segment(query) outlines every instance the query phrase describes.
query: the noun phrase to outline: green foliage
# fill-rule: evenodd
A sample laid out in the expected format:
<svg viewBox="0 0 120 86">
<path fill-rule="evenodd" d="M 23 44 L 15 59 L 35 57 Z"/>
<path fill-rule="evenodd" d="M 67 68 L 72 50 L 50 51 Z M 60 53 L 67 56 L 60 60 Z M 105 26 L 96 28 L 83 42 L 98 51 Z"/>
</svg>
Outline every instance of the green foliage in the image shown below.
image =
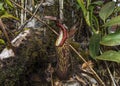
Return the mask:
<svg viewBox="0 0 120 86">
<path fill-rule="evenodd" d="M 104 52 L 102 55 L 96 57 L 96 59 L 109 61 L 112 61 L 120 63 L 120 52 L 116 52 L 116 51 L 111 50 L 109 51 Z"/>
<path fill-rule="evenodd" d="M 0 39 L 0 44 L 5 44 L 5 41 L 2 39 Z"/>
<path fill-rule="evenodd" d="M 104 24 L 105 27 L 109 26 L 118 25 L 120 24 L 120 16 L 117 16 L 113 18 Z"/>
<path fill-rule="evenodd" d="M 1 17 L 0 15 L 1 20 L 3 18 L 12 18 L 18 20 L 20 20 L 18 18 L 12 15 L 7 12 L 5 12 Z"/>
<path fill-rule="evenodd" d="M 0 16 L 4 14 L 5 10 L 3 6 L 4 3 L 0 2 Z"/>
<path fill-rule="evenodd" d="M 11 0 L 6 0 L 3 2 L 4 1 L 0 2 L 0 16 L 1 20 L 3 18 L 12 18 L 18 20 L 18 18 L 17 18 L 11 14 L 8 13 L 9 9 L 4 8 L 6 7 L 4 6 L 7 5 L 7 8 L 11 8 L 10 9 L 13 8 L 13 4 L 9 1 Z"/>
<path fill-rule="evenodd" d="M 104 5 L 102 1 L 99 1 L 91 2 L 91 0 L 84 1 L 82 0 L 77 0 L 78 3 L 81 8 L 82 13 L 83 11 L 84 17 L 84 18 L 87 24 L 90 28 L 91 29 L 91 33 L 93 33 L 93 35 L 91 37 L 89 44 L 89 49 L 90 55 L 93 59 L 104 60 L 118 62 L 120 62 L 120 53 L 119 53 L 115 51 L 108 51 L 104 49 L 101 53 L 103 53 L 99 56 L 98 57 L 99 53 L 100 55 L 101 45 L 108 46 L 113 46 L 120 45 L 120 34 L 119 32 L 110 34 L 108 34 L 108 29 L 111 28 L 112 30 L 112 26 L 117 25 L 119 25 L 120 23 L 120 16 L 115 15 L 119 13 L 115 13 L 120 11 L 118 10 L 120 9 L 116 4 L 116 3 L 112 1 L 105 4 Z M 97 11 L 100 13 L 96 14 L 98 15 L 94 14 L 96 10 L 95 8 L 97 7 L 100 8 L 100 11 Z M 97 32 L 101 33 L 102 34 L 98 34 Z M 99 18 L 98 16 L 99 14 Z M 102 21 L 104 22 L 101 22 Z"/>
<path fill-rule="evenodd" d="M 101 9 L 99 13 L 100 18 L 105 22 L 105 21 L 113 12 L 115 8 L 115 2 L 111 1 L 113 2 L 109 2 L 104 5 Z"/>
<path fill-rule="evenodd" d="M 120 45 L 120 32 L 116 32 L 118 33 L 112 33 L 107 35 L 103 37 L 100 43 L 103 45 L 108 46 L 113 46 Z"/>
<path fill-rule="evenodd" d="M 9 1 L 11 0 L 5 0 L 6 3 L 11 7 L 13 7 L 13 4 Z"/>
<path fill-rule="evenodd" d="M 91 38 L 90 40 L 89 49 L 90 54 L 92 58 L 95 58 L 99 53 L 100 44 L 99 44 L 101 36 L 100 38 L 100 34 L 94 34 Z"/>
<path fill-rule="evenodd" d="M 100 1 L 91 2 L 91 0 L 87 0 L 86 5 L 85 4 L 83 0 L 77 0 L 78 3 L 81 8 L 82 12 L 83 12 L 84 18 L 88 26 L 91 27 L 93 33 L 96 33 L 98 31 L 96 29 L 100 28 L 99 27 L 98 21 L 97 17 L 92 13 L 94 13 L 94 9 L 95 7 L 103 4 L 103 3 L 104 2 Z"/>
<path fill-rule="evenodd" d="M 120 7 L 118 6 L 117 6 L 114 11 L 114 13 L 116 13 L 120 12 Z"/>
<path fill-rule="evenodd" d="M 96 1 L 90 4 L 94 5 L 102 5 L 103 3 L 103 1 Z"/>
<path fill-rule="evenodd" d="M 3 8 L 3 4 L 4 3 L 0 2 L 0 10 L 4 9 Z"/>
<path fill-rule="evenodd" d="M 77 51 L 79 49 L 80 43 L 73 41 L 69 41 L 69 42 Z"/>
<path fill-rule="evenodd" d="M 87 11 L 86 6 L 85 8 L 84 1 L 82 0 L 77 0 L 77 1 L 83 12 L 83 14 L 87 24 L 90 26 L 89 15 L 89 11 Z"/>
<path fill-rule="evenodd" d="M 87 11 L 84 4 L 83 0 L 77 0 L 77 1 L 83 12 L 84 16 L 87 14 Z"/>
</svg>

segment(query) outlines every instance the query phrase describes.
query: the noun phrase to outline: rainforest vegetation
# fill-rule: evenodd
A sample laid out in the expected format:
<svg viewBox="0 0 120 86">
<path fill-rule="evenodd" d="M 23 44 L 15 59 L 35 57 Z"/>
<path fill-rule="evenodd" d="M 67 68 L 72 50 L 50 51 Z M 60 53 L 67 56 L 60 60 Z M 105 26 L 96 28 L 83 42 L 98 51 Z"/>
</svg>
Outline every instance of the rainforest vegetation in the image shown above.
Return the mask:
<svg viewBox="0 0 120 86">
<path fill-rule="evenodd" d="M 120 86 L 120 0 L 0 0 L 0 86 Z"/>
</svg>

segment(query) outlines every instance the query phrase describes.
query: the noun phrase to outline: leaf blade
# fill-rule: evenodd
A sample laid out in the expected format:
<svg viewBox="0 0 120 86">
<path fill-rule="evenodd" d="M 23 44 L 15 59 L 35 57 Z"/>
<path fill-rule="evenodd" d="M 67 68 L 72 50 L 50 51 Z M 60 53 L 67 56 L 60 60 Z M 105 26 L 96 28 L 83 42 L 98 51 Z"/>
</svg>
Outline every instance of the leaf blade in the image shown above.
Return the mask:
<svg viewBox="0 0 120 86">
<path fill-rule="evenodd" d="M 112 18 L 110 21 L 106 22 L 103 26 L 107 27 L 107 26 L 120 25 L 120 16 L 115 16 L 117 17 Z"/>
<path fill-rule="evenodd" d="M 120 63 L 120 52 L 112 51 L 114 50 L 110 50 L 105 52 L 101 55 L 96 57 L 96 59 L 100 60 L 111 61 Z"/>
<path fill-rule="evenodd" d="M 18 18 L 6 12 L 1 16 L 0 15 L 1 20 L 3 18 L 12 18 L 18 20 L 20 20 Z"/>
<path fill-rule="evenodd" d="M 13 8 L 13 4 L 9 1 L 11 0 L 5 0 L 5 1 L 9 6 Z"/>
<path fill-rule="evenodd" d="M 105 22 L 106 19 L 111 15 L 114 10 L 115 6 L 115 2 L 111 1 L 111 2 L 106 3 L 101 9 L 99 13 L 100 18 Z"/>
<path fill-rule="evenodd" d="M 94 60 L 95 58 L 99 53 L 100 43 L 99 45 L 100 39 L 101 39 L 100 34 L 95 34 L 91 37 L 90 41 L 89 48 L 90 55 Z"/>
<path fill-rule="evenodd" d="M 5 44 L 5 41 L 2 39 L 0 39 L 0 44 Z"/>
<path fill-rule="evenodd" d="M 101 39 L 100 44 L 107 46 L 113 46 L 120 45 L 120 32 L 116 32 L 118 33 L 112 33 L 105 36 Z"/>
</svg>

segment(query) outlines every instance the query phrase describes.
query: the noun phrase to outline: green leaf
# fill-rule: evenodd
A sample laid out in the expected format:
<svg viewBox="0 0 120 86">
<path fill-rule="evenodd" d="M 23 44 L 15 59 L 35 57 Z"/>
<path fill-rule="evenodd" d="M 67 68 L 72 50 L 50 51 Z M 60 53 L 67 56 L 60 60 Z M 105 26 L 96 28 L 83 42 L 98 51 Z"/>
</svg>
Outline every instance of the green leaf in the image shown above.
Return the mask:
<svg viewBox="0 0 120 86">
<path fill-rule="evenodd" d="M 101 55 L 96 57 L 96 59 L 101 60 L 112 61 L 120 63 L 120 52 L 118 52 L 110 50 L 111 51 L 107 51 L 105 52 Z"/>
<path fill-rule="evenodd" d="M 102 5 L 103 3 L 103 1 L 96 1 L 90 4 L 94 5 Z"/>
<path fill-rule="evenodd" d="M 120 32 L 116 32 L 118 33 L 112 33 L 105 36 L 104 36 L 100 42 L 100 44 L 107 46 L 113 46 L 120 45 Z"/>
<path fill-rule="evenodd" d="M 77 0 L 77 1 L 83 12 L 84 16 L 87 14 L 87 11 L 85 7 L 84 2 L 83 0 Z"/>
<path fill-rule="evenodd" d="M 92 21 L 94 25 L 94 27 L 98 29 L 99 31 L 99 25 L 98 18 L 97 17 L 93 15 Z"/>
<path fill-rule="evenodd" d="M 0 11 L 3 7 L 3 4 L 4 3 L 0 2 Z"/>
<path fill-rule="evenodd" d="M 6 13 L 1 16 L 0 17 L 1 18 L 12 18 L 18 20 L 20 20 L 16 17 L 15 17 L 12 15 L 6 12 L 4 12 Z"/>
<path fill-rule="evenodd" d="M 115 8 L 114 13 L 116 13 L 120 12 L 120 7 L 119 6 Z"/>
<path fill-rule="evenodd" d="M 9 1 L 11 0 L 5 0 L 6 3 L 11 7 L 13 7 L 13 4 Z"/>
<path fill-rule="evenodd" d="M 89 49 L 90 54 L 93 59 L 95 59 L 95 57 L 99 54 L 99 50 L 100 44 L 99 45 L 100 39 L 101 39 L 100 34 L 94 34 L 91 38 L 90 40 Z"/>
<path fill-rule="evenodd" d="M 69 41 L 70 44 L 77 50 L 79 50 L 80 43 L 73 41 Z"/>
<path fill-rule="evenodd" d="M 120 16 L 117 16 L 113 18 L 109 21 L 104 24 L 105 27 L 110 26 L 116 25 L 120 25 Z"/>
<path fill-rule="evenodd" d="M 101 9 L 99 13 L 100 18 L 105 22 L 106 19 L 111 15 L 115 8 L 115 2 L 111 1 L 111 2 L 106 3 Z"/>
<path fill-rule="evenodd" d="M 0 44 L 5 44 L 5 41 L 2 39 L 0 39 Z"/>
<path fill-rule="evenodd" d="M 87 11 L 87 9 L 86 8 L 83 0 L 77 0 L 77 1 L 83 12 L 84 16 L 85 19 L 87 24 L 90 26 L 90 19 L 89 16 L 90 18 L 89 13 L 91 12 Z"/>
<path fill-rule="evenodd" d="M 86 23 L 89 25 L 87 26 L 91 26 L 90 19 L 90 13 L 91 12 L 87 11 L 87 15 L 85 17 Z"/>
</svg>

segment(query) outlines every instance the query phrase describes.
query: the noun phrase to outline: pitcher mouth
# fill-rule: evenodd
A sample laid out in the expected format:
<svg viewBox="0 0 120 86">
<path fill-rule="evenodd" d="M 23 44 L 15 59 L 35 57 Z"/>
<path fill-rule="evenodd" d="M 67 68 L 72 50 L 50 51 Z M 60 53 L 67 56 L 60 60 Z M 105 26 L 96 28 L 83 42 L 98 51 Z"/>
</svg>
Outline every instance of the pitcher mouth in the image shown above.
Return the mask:
<svg viewBox="0 0 120 86">
<path fill-rule="evenodd" d="M 64 27 L 65 26 L 59 23 L 56 24 L 60 27 L 60 30 L 59 35 L 56 41 L 55 45 L 59 47 L 60 46 L 62 46 L 65 42 L 67 38 L 67 29 Z"/>
</svg>

